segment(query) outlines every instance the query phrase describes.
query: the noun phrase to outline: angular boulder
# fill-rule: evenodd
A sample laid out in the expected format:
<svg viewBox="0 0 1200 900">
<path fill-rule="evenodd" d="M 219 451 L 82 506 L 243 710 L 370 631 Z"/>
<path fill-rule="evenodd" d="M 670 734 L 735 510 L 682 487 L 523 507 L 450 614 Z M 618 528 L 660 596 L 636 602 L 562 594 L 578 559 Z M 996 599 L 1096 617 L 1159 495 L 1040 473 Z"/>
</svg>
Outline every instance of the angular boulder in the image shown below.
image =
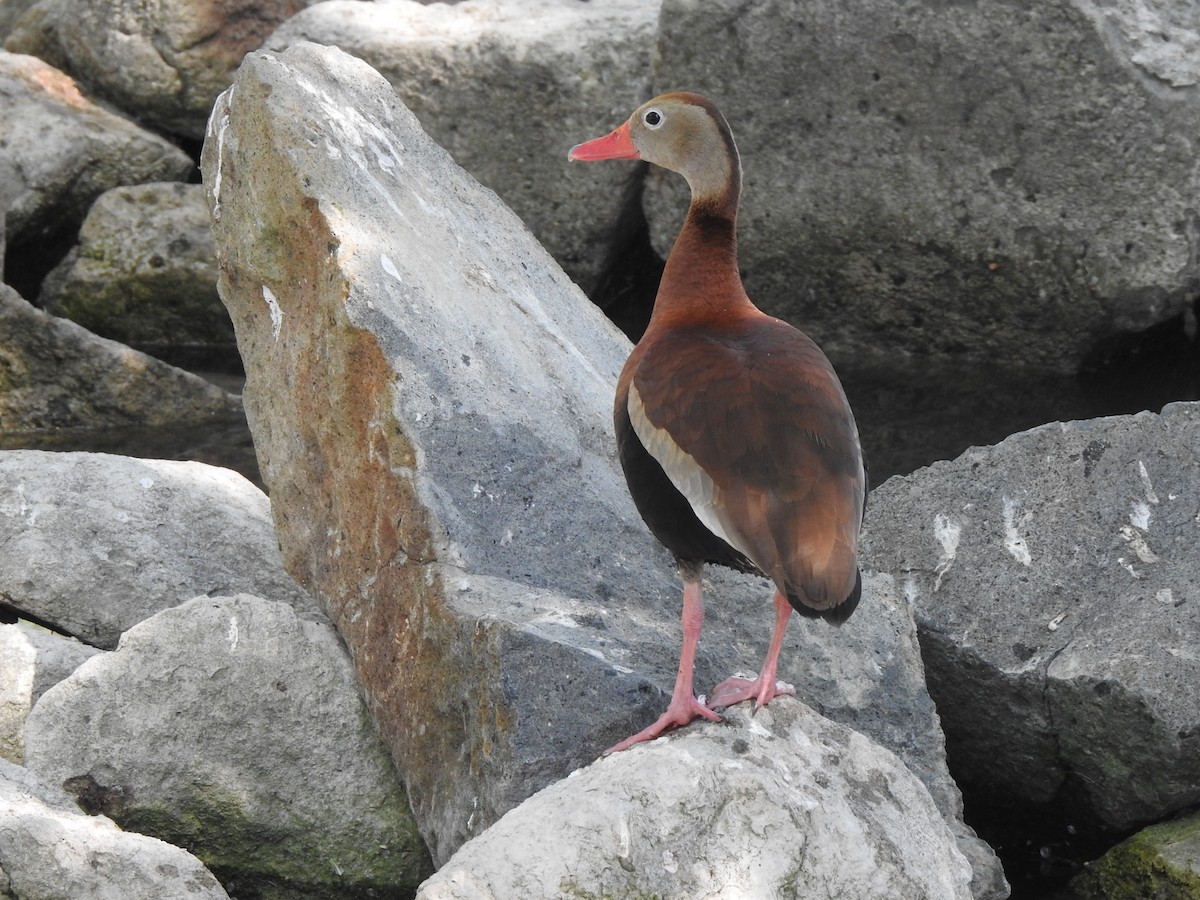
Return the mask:
<svg viewBox="0 0 1200 900">
<path fill-rule="evenodd" d="M 629 344 L 567 278 L 497 197 L 475 183 L 426 135 L 383 78 L 343 52 L 301 43 L 280 54 L 252 53 L 215 109 L 202 159 L 221 265 L 220 293 L 231 313 L 247 372 L 246 403 L 288 570 L 323 603 L 346 640 L 371 710 L 406 782 L 418 821 L 437 863 L 518 803 L 656 717 L 673 682 L 679 644 L 679 588 L 666 555 L 649 537 L 630 500 L 612 450 L 610 397 Z M 813 705 L 893 747 L 925 781 L 975 861 L 990 896 L 1003 896 L 995 858 L 961 825 L 958 792 L 947 776 L 935 713 L 926 693 L 911 620 L 889 579 L 867 578 L 867 599 L 851 625 L 837 632 L 818 623 L 798 623 L 781 671 Z M 700 686 L 759 663 L 770 633 L 769 589 L 764 581 L 713 570 L 707 624 L 697 665 Z"/>
<path fill-rule="evenodd" d="M 233 348 L 233 327 L 216 291 L 216 252 L 202 186 L 175 182 L 118 187 L 100 196 L 92 206 L 79 232 L 79 244 L 45 280 L 38 304 L 48 312 L 71 319 L 95 333 L 148 352 L 180 351 L 187 348 Z"/>
<path fill-rule="evenodd" d="M 164 131 L 191 137 L 201 137 L 214 98 L 229 84 L 243 54 L 258 47 L 275 26 L 313 0 L 163 0 L 151 4 L 129 0 L 40 0 L 14 24 L 4 46 L 10 50 L 40 57 L 71 73 L 94 94 Z"/>
<path fill-rule="evenodd" d="M 190 853 L 151 837 L 124 832 L 105 816 L 85 815 L 63 791 L 45 784 L 26 770 L 0 758 L 0 890 L 14 898 L 85 897 L 94 900 L 160 900 L 165 897 L 186 897 L 192 900 L 229 900 L 216 878 Z"/>
<path fill-rule="evenodd" d="M 242 418 L 240 398 L 201 378 L 92 333 L 76 323 L 40 311 L 5 284 L 0 284 L 0 435 L 7 437 L 17 432 L 46 432 L 70 429 L 200 424 L 219 427 Z"/>
<path fill-rule="evenodd" d="M 1200 148 L 1185 136 L 1200 132 L 1200 25 L 1192 9 L 1162 5 L 1055 0 L 1031 5 L 905 2 L 894 4 L 770 0 L 748 7 L 740 0 L 663 0 L 655 90 L 689 87 L 710 93 L 729 118 L 742 154 L 745 184 L 740 257 L 749 294 L 769 311 L 802 326 L 838 360 L 896 362 L 897 355 L 942 356 L 1072 373 L 1101 339 L 1156 324 L 1189 308 L 1200 284 L 1200 222 L 1193 199 L 1200 190 Z M 665 249 L 686 204 L 673 178 L 668 191 L 648 191 L 651 226 Z"/>
<path fill-rule="evenodd" d="M 1160 413 L 1046 425 L 884 484 L 873 493 L 865 543 L 867 559 L 894 577 L 916 611 L 931 694 L 936 698 L 958 780 L 982 807 L 1087 838 L 1125 832 L 1200 803 L 1200 602 L 1200 403 L 1178 403 Z"/>
<path fill-rule="evenodd" d="M 64 637 L 25 622 L 0 625 L 0 756 L 18 764 L 24 760 L 23 730 L 26 718 L 36 702 L 47 689 L 69 675 L 84 661 L 100 651 L 76 640 Z"/>
<path fill-rule="evenodd" d="M 322 619 L 324 615 L 284 571 L 273 529 L 269 501 L 261 491 L 236 472 L 193 462 L 136 459 L 104 454 L 0 451 L 0 597 L 6 605 L 96 646 L 111 650 L 125 630 L 155 613 L 203 593 L 246 591 L 291 604 L 307 619 Z"/>
<path fill-rule="evenodd" d="M 547 900 L 564 897 L 833 897 L 871 900 L 969 900 L 971 869 L 922 783 L 895 756 L 857 732 L 829 721 L 800 703 L 785 698 L 752 715 L 744 705 L 730 712 L 725 723 L 699 725 L 669 740 L 661 740 L 603 759 L 534 795 L 456 853 L 418 892 L 418 900 L 472 900 L 513 897 Z"/>
<path fill-rule="evenodd" d="M 617 223 L 628 207 L 638 207 L 640 192 L 633 167 L 564 166 L 568 150 L 611 119 L 615 123 L 648 97 L 658 21 L 659 0 L 473 0 L 455 5 L 408 2 L 373 3 L 333 0 L 312 6 L 285 22 L 264 45 L 278 51 L 302 39 L 335 46 L 368 62 L 389 80 L 428 134 L 481 183 L 497 192 L 573 279 L 590 294 L 626 238 Z"/>
<path fill-rule="evenodd" d="M 9 244 L 28 249 L 62 230 L 72 230 L 83 218 L 95 197 L 119 185 L 184 179 L 194 167 L 193 161 L 176 146 L 89 100 L 71 77 L 34 56 L 0 51 L 0 117 L 5 123 L 0 160 L 6 160 L 15 183 L 8 185 L 7 236 Z"/>
<path fill-rule="evenodd" d="M 200 597 L 154 616 L 126 632 L 117 651 L 91 660 L 41 698 L 26 724 L 26 766 L 46 781 L 65 786 L 89 812 L 104 812 L 124 828 L 168 840 L 195 853 L 224 882 L 255 896 L 284 898 L 297 896 L 350 897 L 410 892 L 432 871 L 393 766 L 358 694 L 349 658 L 332 625 L 302 621 L 289 606 L 241 594 L 231 597 Z"/>
</svg>

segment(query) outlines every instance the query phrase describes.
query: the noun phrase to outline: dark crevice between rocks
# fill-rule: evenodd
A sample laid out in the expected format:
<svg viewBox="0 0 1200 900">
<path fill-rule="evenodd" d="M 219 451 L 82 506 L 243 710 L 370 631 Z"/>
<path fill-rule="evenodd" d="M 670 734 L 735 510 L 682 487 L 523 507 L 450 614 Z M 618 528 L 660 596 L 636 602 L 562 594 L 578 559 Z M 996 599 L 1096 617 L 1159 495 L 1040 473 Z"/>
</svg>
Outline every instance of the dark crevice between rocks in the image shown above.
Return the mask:
<svg viewBox="0 0 1200 900">
<path fill-rule="evenodd" d="M 22 298 L 37 306 L 42 284 L 46 277 L 67 255 L 78 243 L 80 221 L 64 226 L 46 229 L 35 235 L 12 241 L 5 248 L 3 282 L 13 288 Z"/>
<path fill-rule="evenodd" d="M 186 154 L 193 160 L 194 165 L 185 183 L 198 184 L 202 183 L 202 173 L 200 167 L 200 159 L 204 141 L 200 138 L 192 138 L 175 135 L 166 135 L 165 138 L 172 141 Z"/>
<path fill-rule="evenodd" d="M 1007 790 L 975 780 L 959 769 L 948 736 L 947 751 L 950 771 L 964 796 L 964 820 L 996 851 L 1012 889 L 1010 900 L 1051 900 L 1089 863 L 1129 836 L 1132 832 L 1116 832 L 1079 823 L 1088 819 L 1078 800 L 1082 793 L 1070 787 L 1080 777 L 1067 769 L 1060 793 L 1045 803 L 1021 803 Z"/>
<path fill-rule="evenodd" d="M 63 629 L 60 625 L 32 614 L 13 605 L 0 598 L 0 624 L 9 625 L 23 621 L 65 638 L 76 640 L 86 645 L 100 649 L 112 649 L 88 641 L 80 636 Z"/>
<path fill-rule="evenodd" d="M 1086 357 L 1081 367 L 1080 378 L 1086 392 L 1098 406 L 1104 406 L 1104 414 L 1130 413 L 1148 409 L 1156 411 L 1171 401 L 1200 399 L 1200 344 L 1197 324 L 1200 319 L 1200 295 L 1184 311 L 1139 332 L 1121 332 L 1099 342 Z"/>
</svg>

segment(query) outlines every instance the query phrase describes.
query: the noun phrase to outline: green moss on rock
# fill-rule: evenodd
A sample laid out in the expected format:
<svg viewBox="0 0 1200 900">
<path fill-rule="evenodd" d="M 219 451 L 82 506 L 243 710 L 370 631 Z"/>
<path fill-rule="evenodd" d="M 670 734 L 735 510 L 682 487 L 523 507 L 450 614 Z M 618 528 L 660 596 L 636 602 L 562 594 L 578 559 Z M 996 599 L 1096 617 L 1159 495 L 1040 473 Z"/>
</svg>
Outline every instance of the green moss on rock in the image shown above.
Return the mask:
<svg viewBox="0 0 1200 900">
<path fill-rule="evenodd" d="M 381 896 L 410 897 L 432 870 L 426 850 L 412 820 L 400 812 L 377 831 L 376 839 L 365 845 L 358 833 L 341 845 L 328 841 L 328 828 L 310 827 L 293 817 L 274 828 L 264 823 L 261 816 L 253 816 L 240 799 L 212 786 L 202 786 L 187 802 L 173 807 L 131 806 L 118 821 L 125 829 L 156 837 L 191 851 L 229 888 L 246 900 L 286 900 L 293 897 L 308 900 L 349 900 Z"/>
<path fill-rule="evenodd" d="M 1150 826 L 1112 849 L 1086 869 L 1071 885 L 1072 896 L 1078 900 L 1200 900 L 1200 813 L 1187 817 Z"/>
</svg>

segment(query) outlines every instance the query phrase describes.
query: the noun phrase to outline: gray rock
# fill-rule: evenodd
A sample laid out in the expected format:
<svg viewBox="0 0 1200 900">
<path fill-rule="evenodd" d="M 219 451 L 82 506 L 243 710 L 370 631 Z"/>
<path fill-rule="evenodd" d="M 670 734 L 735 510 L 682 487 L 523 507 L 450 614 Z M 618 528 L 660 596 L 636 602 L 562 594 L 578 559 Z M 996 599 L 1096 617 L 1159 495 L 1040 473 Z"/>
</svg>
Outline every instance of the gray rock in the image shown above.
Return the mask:
<svg viewBox="0 0 1200 900">
<path fill-rule="evenodd" d="M 1196 64 L 1200 25 L 1193 8 L 1131 0 L 1113 3 L 1073 0 L 1020 4 L 902 2 L 897 4 L 770 0 L 748 6 L 741 0 L 664 0 L 655 89 L 693 88 L 711 94 L 729 118 L 742 153 L 745 176 L 740 257 L 750 295 L 771 312 L 802 325 L 835 357 L 862 362 L 905 354 L 946 356 L 1072 372 L 1098 340 L 1122 331 L 1143 329 L 1189 308 L 1200 286 L 1200 220 L 1192 200 L 1200 190 L 1199 149 L 1186 136 L 1200 131 L 1200 66 Z M 670 191 L 647 191 L 659 248 L 667 245 L 686 204 L 673 178 Z"/>
<path fill-rule="evenodd" d="M 54 900 L 66 897 L 93 900 L 160 900 L 165 897 L 187 897 L 196 900 L 227 900 L 228 896 L 214 876 L 192 854 L 153 838 L 121 831 L 108 817 L 84 815 L 66 794 L 41 782 L 29 771 L 0 758 L 0 886 L 5 896 L 26 900 Z"/>
<path fill-rule="evenodd" d="M 238 473 L 194 462 L 137 459 L 105 454 L 28 451 L 0 451 L 0 595 L 7 605 L 102 648 L 114 648 L 122 632 L 155 613 L 203 593 L 247 591 L 292 604 L 306 618 L 323 618 L 318 608 L 283 571 L 266 496 Z"/>
<path fill-rule="evenodd" d="M 5 38 L 15 23 L 37 0 L 0 0 L 0 43 Z"/>
<path fill-rule="evenodd" d="M 673 681 L 679 646 L 679 589 L 668 560 L 639 521 L 614 458 L 610 411 L 614 380 L 630 345 L 569 281 L 495 195 L 479 187 L 430 140 L 378 73 L 334 49 L 299 43 L 280 55 L 252 53 L 214 111 L 203 163 L 221 262 L 221 294 L 232 315 L 247 368 L 246 407 L 276 514 L 287 568 L 321 600 L 348 643 L 370 707 L 405 779 L 419 824 L 438 862 L 509 809 L 658 716 Z M 812 705 L 861 728 L 902 755 L 927 782 L 947 818 L 977 853 L 985 880 L 1001 878 L 994 859 L 958 822 L 958 794 L 946 772 L 935 712 L 926 694 L 911 618 L 888 578 L 868 578 L 867 598 L 851 624 L 837 632 L 814 622 L 796 626 L 803 646 L 785 653 L 781 677 L 794 681 Z M 764 581 L 712 571 L 709 616 L 697 666 L 700 686 L 761 662 L 770 631 L 770 591 Z"/>
<path fill-rule="evenodd" d="M 313 0 L 163 0 L 151 4 L 135 0 L 40 0 L 15 23 L 4 45 L 8 50 L 37 56 L 72 74 L 93 94 L 103 97 L 132 115 L 163 130 L 190 137 L 200 137 L 214 98 L 228 85 L 244 53 L 256 48 L 278 24 Z"/>
<path fill-rule="evenodd" d="M 417 900 L 497 900 L 501 898 L 622 897 L 837 897 L 884 900 L 970 898 L 971 870 L 924 787 L 896 757 L 858 733 L 829 721 L 787 698 L 751 716 L 745 707 L 736 708 L 724 724 L 705 724 L 597 762 L 531 797 L 457 852 L 419 891 Z"/>
<path fill-rule="evenodd" d="M 95 197 L 118 185 L 157 181 L 183 180 L 193 168 L 193 161 L 173 145 L 85 98 L 72 78 L 34 57 L 0 51 L 0 117 L 5 123 L 0 155 L 17 182 L 8 188 L 10 195 L 6 223 L 9 243 L 35 244 L 42 234 L 68 228 L 81 221 Z"/>
<path fill-rule="evenodd" d="M 16 763 L 22 763 L 24 756 L 23 727 L 28 714 L 41 695 L 50 687 L 69 675 L 84 661 L 100 651 L 73 639 L 63 637 L 25 622 L 0 626 L 0 756 Z"/>
<path fill-rule="evenodd" d="M 87 808 L 107 814 L 124 827 L 189 848 L 226 882 L 264 899 L 302 896 L 351 897 L 411 891 L 431 870 L 391 761 L 356 690 L 351 662 L 332 625 L 302 621 L 289 606 L 241 594 L 233 597 L 201 597 L 156 615 L 126 632 L 117 651 L 94 658 L 46 694 L 32 711 L 26 726 L 26 766 L 49 782 L 66 785 Z"/>
<path fill-rule="evenodd" d="M 1200 803 L 1200 697 L 1194 687 L 1200 677 L 1200 456 L 1200 404 L 1180 403 L 1152 413 L 1043 426 L 884 484 L 872 494 L 865 538 L 866 557 L 894 577 L 916 608 L 930 687 L 954 750 L 959 781 L 993 800 L 994 807 L 1055 809 L 1083 834 L 1124 831 Z"/>
<path fill-rule="evenodd" d="M 481 183 L 497 192 L 574 280 L 591 293 L 622 236 L 613 228 L 623 209 L 638 200 L 633 168 L 563 165 L 569 148 L 594 132 L 597 122 L 624 116 L 648 96 L 658 17 L 659 0 L 473 0 L 452 6 L 396 0 L 370 3 L 333 0 L 312 6 L 284 23 L 264 46 L 279 51 L 302 39 L 335 46 L 368 62 L 389 80 L 426 131 Z"/>
<path fill-rule="evenodd" d="M 234 340 L 232 326 L 216 291 L 216 251 L 202 186 L 177 183 L 160 183 L 112 189 L 96 199 L 80 229 L 79 244 L 45 281 L 38 304 L 48 312 L 69 318 L 100 335 L 147 350 L 199 346 L 232 347 Z"/>
<path fill-rule="evenodd" d="M 240 399 L 196 375 L 181 370 L 108 339 L 100 338 L 73 322 L 49 315 L 31 305 L 5 284 L 0 286 L 0 435 L 8 436 L 17 432 L 46 432 L 58 429 L 202 424 L 225 425 L 242 417 Z"/>
</svg>

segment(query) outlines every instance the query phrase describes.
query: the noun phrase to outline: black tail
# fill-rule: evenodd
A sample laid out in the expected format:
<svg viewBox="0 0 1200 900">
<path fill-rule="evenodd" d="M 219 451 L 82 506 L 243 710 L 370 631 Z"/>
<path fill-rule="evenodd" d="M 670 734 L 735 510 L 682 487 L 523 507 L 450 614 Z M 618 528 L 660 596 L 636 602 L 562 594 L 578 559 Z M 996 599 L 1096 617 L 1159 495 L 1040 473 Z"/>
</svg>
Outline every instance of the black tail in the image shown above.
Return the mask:
<svg viewBox="0 0 1200 900">
<path fill-rule="evenodd" d="M 823 619 L 833 625 L 839 626 L 848 620 L 857 607 L 861 598 L 862 588 L 861 571 L 857 571 L 855 586 L 846 599 L 838 605 L 825 609 L 815 609 L 804 604 L 800 596 L 793 594 L 788 595 L 789 602 L 795 611 L 806 618 L 818 618 Z"/>
</svg>

